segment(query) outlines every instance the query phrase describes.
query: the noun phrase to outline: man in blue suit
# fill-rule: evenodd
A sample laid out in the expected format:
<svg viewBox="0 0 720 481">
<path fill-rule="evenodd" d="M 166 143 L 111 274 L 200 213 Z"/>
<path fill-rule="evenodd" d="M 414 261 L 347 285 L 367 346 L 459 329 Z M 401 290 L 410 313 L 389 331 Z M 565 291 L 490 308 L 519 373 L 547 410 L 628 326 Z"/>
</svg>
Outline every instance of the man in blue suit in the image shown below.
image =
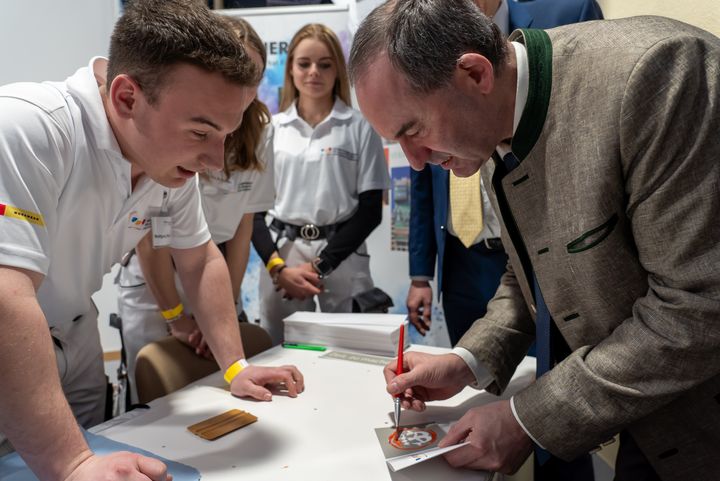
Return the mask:
<svg viewBox="0 0 720 481">
<path fill-rule="evenodd" d="M 438 165 L 429 165 L 421 172 L 411 171 L 411 209 L 409 239 L 409 259 L 411 283 L 407 299 L 409 319 L 422 335 L 429 330 L 433 290 L 428 282 L 433 279 L 436 257 L 438 269 L 438 294 L 442 292 L 443 307 L 451 343 L 454 346 L 475 320 L 485 316 L 487 303 L 495 293 L 507 261 L 500 239 L 500 227 L 483 187 L 482 198 L 482 229 L 469 248 L 462 243 L 453 227 L 449 210 L 449 172 Z M 506 35 L 518 28 L 550 28 L 566 24 L 602 18 L 602 12 L 595 0 L 474 0 L 479 7 Z M 426 212 L 433 212 L 432 218 Z"/>
</svg>

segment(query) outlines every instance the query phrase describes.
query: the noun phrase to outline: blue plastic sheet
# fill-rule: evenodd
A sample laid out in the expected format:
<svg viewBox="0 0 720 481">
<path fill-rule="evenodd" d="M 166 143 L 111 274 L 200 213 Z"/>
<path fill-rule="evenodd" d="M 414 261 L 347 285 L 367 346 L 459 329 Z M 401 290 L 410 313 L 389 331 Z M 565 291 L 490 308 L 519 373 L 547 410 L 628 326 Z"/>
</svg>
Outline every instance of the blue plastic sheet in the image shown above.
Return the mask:
<svg viewBox="0 0 720 481">
<path fill-rule="evenodd" d="M 120 451 L 128 451 L 138 453 L 142 455 L 158 459 L 165 463 L 168 467 L 168 473 L 172 474 L 175 481 L 198 481 L 201 477 L 198 471 L 194 468 L 177 462 L 171 461 L 149 452 L 132 446 L 109 439 L 103 436 L 95 435 L 83 430 L 83 433 L 91 449 L 98 455 L 105 455 Z M 4 481 L 37 481 L 37 477 L 32 473 L 23 460 L 17 453 L 12 453 L 0 458 L 0 478 Z"/>
</svg>

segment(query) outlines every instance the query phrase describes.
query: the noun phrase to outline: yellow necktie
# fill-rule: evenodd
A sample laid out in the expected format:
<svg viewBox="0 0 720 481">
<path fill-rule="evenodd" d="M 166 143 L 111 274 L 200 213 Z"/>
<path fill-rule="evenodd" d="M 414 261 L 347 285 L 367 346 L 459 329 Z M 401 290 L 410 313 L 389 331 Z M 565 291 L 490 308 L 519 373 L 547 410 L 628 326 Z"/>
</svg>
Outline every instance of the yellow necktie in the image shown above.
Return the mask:
<svg viewBox="0 0 720 481">
<path fill-rule="evenodd" d="M 449 184 L 450 190 L 450 203 L 452 227 L 456 235 L 465 246 L 469 248 L 482 230 L 483 226 L 480 171 L 471 176 L 463 178 L 455 176 L 451 171 Z"/>
</svg>

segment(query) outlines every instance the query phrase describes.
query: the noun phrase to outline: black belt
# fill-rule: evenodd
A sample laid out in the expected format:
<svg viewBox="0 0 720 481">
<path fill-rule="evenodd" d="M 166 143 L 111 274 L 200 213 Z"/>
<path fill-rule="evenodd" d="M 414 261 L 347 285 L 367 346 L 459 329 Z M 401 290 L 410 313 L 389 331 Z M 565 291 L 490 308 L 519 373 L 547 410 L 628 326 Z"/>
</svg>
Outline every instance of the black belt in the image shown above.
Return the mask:
<svg viewBox="0 0 720 481">
<path fill-rule="evenodd" d="M 484 238 L 476 244 L 471 245 L 470 249 L 476 250 L 480 252 L 495 252 L 504 250 L 502 244 L 502 240 L 498 237 L 494 237 L 491 239 Z"/>
<path fill-rule="evenodd" d="M 477 245 L 483 245 L 486 249 L 490 251 L 494 251 L 503 250 L 503 244 L 501 238 L 486 238 L 477 243 Z"/>
<path fill-rule="evenodd" d="M 319 226 L 312 224 L 297 225 L 286 223 L 277 219 L 273 219 L 269 227 L 277 233 L 279 237 L 287 237 L 291 242 L 299 237 L 305 240 L 329 239 L 338 229 L 343 223 L 339 223 L 323 226 Z"/>
</svg>

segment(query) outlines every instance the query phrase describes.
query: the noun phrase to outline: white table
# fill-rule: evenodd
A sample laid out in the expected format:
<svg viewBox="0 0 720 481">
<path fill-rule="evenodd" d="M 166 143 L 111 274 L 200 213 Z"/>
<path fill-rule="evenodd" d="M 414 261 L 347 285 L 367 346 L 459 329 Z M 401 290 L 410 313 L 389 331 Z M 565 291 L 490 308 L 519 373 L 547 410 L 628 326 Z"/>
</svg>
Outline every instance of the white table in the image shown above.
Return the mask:
<svg viewBox="0 0 720 481">
<path fill-rule="evenodd" d="M 305 375 L 306 390 L 296 400 L 276 394 L 271 402 L 258 402 L 230 396 L 218 372 L 168 396 L 152 401 L 148 411 L 136 410 L 100 426 L 92 431 L 198 468 L 204 481 L 239 480 L 348 481 L 415 480 L 434 480 L 453 481 L 480 479 L 476 472 L 451 469 L 441 457 L 390 475 L 375 433 L 375 427 L 391 427 L 392 400 L 386 392 L 381 366 L 321 358 L 322 352 L 288 349 L 276 347 L 253 358 L 251 363 L 266 365 L 295 364 Z M 499 399 L 487 393 L 468 388 L 448 401 L 432 403 L 424 413 L 403 412 L 402 424 L 430 421 L 449 422 L 456 420 L 470 407 Z M 186 431 L 187 426 L 234 408 L 247 411 L 259 417 L 257 422 L 214 441 L 206 441 Z M 534 380 L 535 358 L 526 358 L 518 369 L 504 397 L 508 397 Z M 413 346 L 412 350 L 441 353 L 449 349 Z"/>
</svg>

